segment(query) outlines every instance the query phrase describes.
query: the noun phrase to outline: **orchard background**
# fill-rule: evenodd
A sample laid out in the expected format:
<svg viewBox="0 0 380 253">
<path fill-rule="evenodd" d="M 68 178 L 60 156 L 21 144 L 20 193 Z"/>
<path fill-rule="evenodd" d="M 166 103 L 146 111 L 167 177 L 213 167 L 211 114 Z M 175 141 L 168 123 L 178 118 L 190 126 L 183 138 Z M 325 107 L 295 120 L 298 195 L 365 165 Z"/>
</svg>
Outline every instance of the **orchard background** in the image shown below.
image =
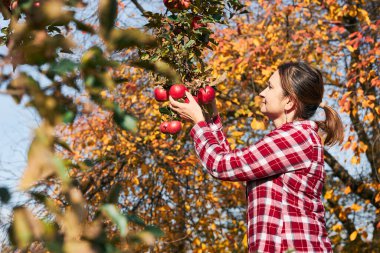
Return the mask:
<svg viewBox="0 0 380 253">
<path fill-rule="evenodd" d="M 346 127 L 345 140 L 342 146 L 324 150 L 327 176 L 323 197 L 329 234 L 336 252 L 379 252 L 380 236 L 380 41 L 380 3 L 375 0 L 242 1 L 235 0 L 129 1 L 103 0 L 92 2 L 73 0 L 30 0 L 0 1 L 1 14 L 8 24 L 2 28 L 1 40 L 8 50 L 1 57 L 0 95 L 13 97 L 19 105 L 33 108 L 41 121 L 29 148 L 27 165 L 18 187 L 29 195 L 31 199 L 15 207 L 8 221 L 1 220 L 5 238 L 1 243 L 1 252 L 141 252 L 247 252 L 244 184 L 216 181 L 207 174 L 196 157 L 189 135 L 192 124 L 181 119 L 167 108 L 168 102 L 158 102 L 154 97 L 154 89 L 160 86 L 168 90 L 173 84 L 183 83 L 195 95 L 200 88 L 212 86 L 216 92 L 217 105 L 232 147 L 237 148 L 252 144 L 272 128 L 260 112 L 258 95 L 277 66 L 286 61 L 303 60 L 322 70 L 326 84 L 326 101 L 340 112 Z M 174 135 L 161 133 L 160 123 L 172 120 L 182 120 L 182 130 Z M 13 194 L 5 187 L 0 186 L 0 209 L 8 202 Z M 134 19 L 143 20 L 144 26 L 130 27 Z M 132 8 L 134 15 L 125 15 Z M 202 105 L 206 115 L 208 105 Z M 28 71 L 19 70 L 28 65 Z"/>
</svg>

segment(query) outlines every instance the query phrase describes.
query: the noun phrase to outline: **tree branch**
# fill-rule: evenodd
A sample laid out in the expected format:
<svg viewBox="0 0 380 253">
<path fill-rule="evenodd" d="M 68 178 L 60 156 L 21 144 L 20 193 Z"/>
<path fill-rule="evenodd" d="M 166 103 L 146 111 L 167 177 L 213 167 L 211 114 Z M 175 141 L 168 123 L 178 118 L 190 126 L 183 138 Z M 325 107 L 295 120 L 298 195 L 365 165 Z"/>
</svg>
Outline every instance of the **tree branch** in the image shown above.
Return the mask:
<svg viewBox="0 0 380 253">
<path fill-rule="evenodd" d="M 139 10 L 143 15 L 145 12 L 145 11 L 143 7 L 139 4 L 137 0 L 131 0 L 132 4 L 133 2 L 137 8 L 138 10 L 139 8 Z"/>
<path fill-rule="evenodd" d="M 361 198 L 365 200 L 370 200 L 371 204 L 378 209 L 380 208 L 380 204 L 379 202 L 375 202 L 375 199 L 376 193 L 366 187 L 364 183 L 353 178 L 337 160 L 325 149 L 324 151 L 325 155 L 325 162 L 331 167 L 333 171 L 333 175 L 339 178 L 346 186 L 350 186 L 352 192 L 359 196 Z"/>
</svg>

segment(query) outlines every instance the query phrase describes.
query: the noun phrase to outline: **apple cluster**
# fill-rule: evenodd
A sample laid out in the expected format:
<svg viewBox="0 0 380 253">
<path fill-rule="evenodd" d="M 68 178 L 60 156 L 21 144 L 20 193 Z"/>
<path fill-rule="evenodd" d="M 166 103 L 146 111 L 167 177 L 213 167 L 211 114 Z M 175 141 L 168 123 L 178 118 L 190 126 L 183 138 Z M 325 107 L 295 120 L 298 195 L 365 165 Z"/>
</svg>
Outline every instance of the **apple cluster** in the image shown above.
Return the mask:
<svg viewBox="0 0 380 253">
<path fill-rule="evenodd" d="M 10 7 L 10 8 L 12 11 L 15 10 L 18 6 L 19 5 L 18 0 L 15 0 L 11 2 Z M 34 7 L 40 7 L 41 3 L 39 1 L 35 1 L 33 4 Z"/>
<path fill-rule="evenodd" d="M 168 90 L 160 86 L 154 89 L 154 96 L 157 101 L 162 102 L 168 101 L 170 95 L 174 99 L 182 102 L 189 103 L 189 99 L 187 98 L 185 93 L 189 89 L 183 84 L 174 84 Z M 197 90 L 195 95 L 192 95 L 195 101 L 199 104 L 209 104 L 214 100 L 215 96 L 215 90 L 210 86 L 206 86 Z M 178 133 L 181 129 L 182 125 L 180 121 L 174 120 L 176 121 L 166 121 L 161 123 L 160 127 L 160 131 L 164 133 L 174 134 Z"/>
<path fill-rule="evenodd" d="M 189 8 L 191 4 L 191 0 L 163 0 L 164 4 L 169 10 L 174 11 L 185 10 Z"/>
</svg>

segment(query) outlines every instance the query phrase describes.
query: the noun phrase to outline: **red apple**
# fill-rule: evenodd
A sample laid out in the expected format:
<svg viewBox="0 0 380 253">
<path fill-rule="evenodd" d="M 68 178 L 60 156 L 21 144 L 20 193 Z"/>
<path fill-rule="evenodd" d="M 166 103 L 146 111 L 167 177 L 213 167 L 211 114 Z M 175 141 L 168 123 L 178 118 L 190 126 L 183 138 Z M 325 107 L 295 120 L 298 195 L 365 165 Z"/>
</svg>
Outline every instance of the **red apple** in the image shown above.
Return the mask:
<svg viewBox="0 0 380 253">
<path fill-rule="evenodd" d="M 185 95 L 185 91 L 188 89 L 182 84 L 175 84 L 171 86 L 169 90 L 169 95 L 175 99 L 179 99 L 184 97 Z"/>
<path fill-rule="evenodd" d="M 179 132 L 181 130 L 182 126 L 181 122 L 179 121 L 170 121 L 168 126 L 167 128 L 167 132 L 170 134 L 175 134 Z"/>
<path fill-rule="evenodd" d="M 169 95 L 167 90 L 166 90 L 162 87 L 158 87 L 154 89 L 154 95 L 156 100 L 159 101 L 167 101 L 168 99 L 168 95 Z"/>
<path fill-rule="evenodd" d="M 193 96 L 193 97 L 198 104 L 199 102 L 199 100 L 197 96 Z M 186 97 L 184 101 L 185 103 L 189 103 L 189 99 Z"/>
<path fill-rule="evenodd" d="M 178 0 L 165 0 L 163 1 L 165 6 L 170 10 L 178 7 Z"/>
<path fill-rule="evenodd" d="M 163 133 L 167 133 L 168 131 L 169 122 L 162 122 L 160 125 L 160 131 Z"/>
<path fill-rule="evenodd" d="M 213 101 L 215 97 L 215 91 L 211 86 L 207 86 L 204 88 L 200 88 L 198 92 L 198 98 L 200 103 L 207 104 Z"/>
<path fill-rule="evenodd" d="M 191 4 L 191 0 L 180 0 L 180 6 L 182 10 L 188 9 L 189 8 Z"/>
<path fill-rule="evenodd" d="M 194 17 L 193 18 L 191 23 L 191 27 L 195 30 L 205 26 L 207 25 L 201 22 L 199 22 L 202 18 L 202 16 L 196 16 Z"/>
<path fill-rule="evenodd" d="M 40 2 L 36 1 L 38 2 L 34 2 L 33 6 L 36 7 L 40 7 Z"/>
<path fill-rule="evenodd" d="M 16 0 L 17 1 L 13 1 L 11 4 L 11 10 L 15 10 L 18 6 L 18 1 Z"/>
</svg>

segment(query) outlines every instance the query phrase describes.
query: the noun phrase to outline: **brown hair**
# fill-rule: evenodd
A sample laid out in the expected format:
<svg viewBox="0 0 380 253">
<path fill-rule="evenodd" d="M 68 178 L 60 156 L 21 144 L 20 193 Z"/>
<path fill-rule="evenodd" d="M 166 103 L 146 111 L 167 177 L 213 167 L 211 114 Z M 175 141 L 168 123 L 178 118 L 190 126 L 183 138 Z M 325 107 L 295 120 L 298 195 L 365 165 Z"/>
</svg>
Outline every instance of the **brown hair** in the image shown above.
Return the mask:
<svg viewBox="0 0 380 253">
<path fill-rule="evenodd" d="M 280 65 L 278 68 L 282 87 L 284 91 L 284 95 L 292 98 L 296 105 L 296 109 L 295 118 L 309 119 L 313 116 L 320 105 L 323 97 L 324 89 L 323 78 L 321 72 L 305 63 L 301 62 L 291 62 Z M 344 135 L 344 131 L 343 124 L 337 112 L 332 107 L 325 105 L 321 106 L 325 113 L 326 117 L 325 121 L 317 121 L 319 128 L 323 130 L 326 134 L 325 144 L 330 146 L 339 142 L 341 145 Z"/>
</svg>

